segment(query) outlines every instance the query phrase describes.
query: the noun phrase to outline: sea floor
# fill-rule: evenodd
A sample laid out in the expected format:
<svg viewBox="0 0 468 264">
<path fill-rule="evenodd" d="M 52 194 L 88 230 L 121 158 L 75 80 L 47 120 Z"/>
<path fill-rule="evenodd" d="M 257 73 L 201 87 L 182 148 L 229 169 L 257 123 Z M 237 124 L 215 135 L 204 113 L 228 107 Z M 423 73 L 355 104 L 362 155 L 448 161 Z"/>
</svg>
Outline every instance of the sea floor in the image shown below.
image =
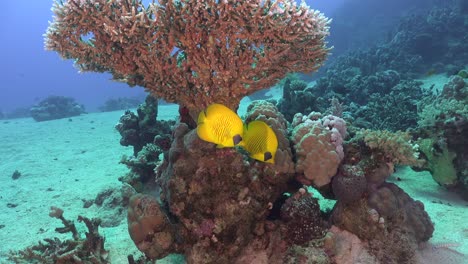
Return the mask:
<svg viewBox="0 0 468 264">
<path fill-rule="evenodd" d="M 0 148 L 3 152 L 0 161 L 0 240 L 2 244 L 0 248 L 0 263 L 9 263 L 6 259 L 6 253 L 12 250 L 19 250 L 34 244 L 45 238 L 57 237 L 63 239 L 70 239 L 70 234 L 59 234 L 53 230 L 63 225 L 59 220 L 49 217 L 49 207 L 55 206 L 63 209 L 65 218 L 75 220 L 79 214 L 90 218 L 98 216 L 99 208 L 92 206 L 88 208 L 83 207 L 83 201 L 95 198 L 97 194 L 105 188 L 122 186 L 118 179 L 127 172 L 127 168 L 119 162 L 123 155 L 132 155 L 132 147 L 123 147 L 119 144 L 120 136 L 114 127 L 123 111 L 118 112 L 92 113 L 73 118 L 41 122 L 36 122 L 31 119 L 19 119 L 0 121 Z M 398 168 L 392 179 L 401 178 L 395 182 L 415 199 L 422 201 L 435 224 L 435 233 L 427 246 L 421 249 L 421 263 L 461 263 L 468 255 L 468 202 L 439 186 L 427 172 L 416 172 L 407 167 Z M 105 246 L 110 252 L 111 263 L 127 263 L 127 254 L 139 254 L 128 234 L 126 218 L 122 220 L 117 227 L 99 229 L 106 238 Z M 173 119 L 178 113 L 176 105 L 160 105 L 158 119 Z M 168 258 L 158 263 L 177 263 L 176 258 Z M 16 169 L 22 174 L 14 181 L 11 176 Z M 245 111 L 244 103 L 239 111 Z M 82 224 L 77 224 L 79 228 L 83 229 Z"/>
</svg>

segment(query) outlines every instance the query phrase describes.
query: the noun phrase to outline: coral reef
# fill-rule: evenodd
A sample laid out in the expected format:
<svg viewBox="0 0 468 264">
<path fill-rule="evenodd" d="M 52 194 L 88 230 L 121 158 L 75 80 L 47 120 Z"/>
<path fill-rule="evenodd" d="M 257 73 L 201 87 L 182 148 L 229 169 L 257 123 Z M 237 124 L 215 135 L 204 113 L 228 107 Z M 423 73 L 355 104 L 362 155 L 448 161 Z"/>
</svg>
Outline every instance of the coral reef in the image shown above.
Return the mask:
<svg viewBox="0 0 468 264">
<path fill-rule="evenodd" d="M 377 260 L 383 263 L 412 263 L 417 244 L 428 240 L 435 230 L 421 203 L 414 200 L 396 185 L 386 181 L 397 165 L 418 166 L 417 146 L 407 132 L 356 130 L 349 124 L 393 130 L 416 124 L 416 101 L 422 94 L 419 83 L 408 80 L 420 71 L 420 64 L 426 60 L 424 54 L 406 51 L 394 45 L 403 45 L 396 36 L 391 42 L 345 57 L 333 66 L 315 86 L 309 87 L 300 81 L 286 80 L 284 84 L 284 97 L 277 105 L 264 101 L 254 101 L 248 108 L 243 123 L 259 120 L 265 122 L 276 134 L 278 145 L 274 163 L 267 163 L 252 159 L 241 147 L 221 148 L 197 136 L 195 116 L 210 103 L 219 103 L 235 110 L 241 98 L 267 87 L 291 71 L 315 70 L 322 64 L 327 54 L 324 38 L 328 33 L 328 20 L 319 13 L 289 0 L 266 1 L 250 0 L 161 1 L 144 6 L 141 1 L 70 0 L 53 5 L 56 16 L 47 33 L 46 48 L 59 52 L 62 57 L 76 59 L 76 64 L 81 71 L 110 72 L 116 80 L 144 87 L 156 97 L 179 103 L 180 121 L 173 127 L 163 126 L 156 121 L 157 101 L 149 96 L 136 115 L 127 110 L 117 127 L 122 136 L 121 145 L 134 147 L 134 155 L 121 161 L 131 169 L 131 176 L 124 177 L 139 193 L 130 198 L 127 216 L 129 233 L 134 243 L 148 260 L 160 259 L 173 253 L 182 254 L 188 263 L 319 263 L 344 262 L 346 257 L 357 261 Z M 322 195 L 338 200 L 330 214 L 322 214 L 317 201 L 306 188 L 316 187 Z M 347 123 L 341 116 L 345 107 L 353 113 L 345 115 L 353 122 Z M 327 218 L 334 227 L 328 236 Z M 385 107 L 393 113 L 377 113 Z M 352 139 L 345 142 L 349 132 Z"/>
<path fill-rule="evenodd" d="M 344 203 L 349 203 L 360 199 L 367 189 L 367 181 L 364 172 L 360 166 L 354 165 L 344 164 L 339 167 L 338 172 L 332 179 L 332 187 L 333 193 L 336 199 L 341 201 Z"/>
<path fill-rule="evenodd" d="M 73 239 L 62 241 L 57 238 L 50 239 L 48 238 L 38 244 L 16 252 L 10 252 L 8 259 L 15 263 L 74 263 L 78 264 L 87 263 L 105 264 L 110 263 L 108 260 L 108 252 L 104 247 L 104 237 L 99 234 L 98 229 L 101 220 L 96 218 L 90 219 L 82 216 L 78 216 L 78 222 L 83 222 L 88 230 L 85 234 L 84 240 L 78 232 L 73 221 L 67 220 L 64 218 L 62 209 L 56 207 L 52 207 L 49 216 L 61 220 L 64 227 L 54 229 L 59 233 L 72 233 Z"/>
<path fill-rule="evenodd" d="M 154 95 L 170 102 L 175 102 L 189 109 L 194 118 L 200 110 L 212 103 L 222 103 L 234 110 L 243 97 L 273 84 L 289 72 L 315 71 L 322 64 L 328 52 L 324 38 L 328 35 L 329 20 L 320 13 L 303 4 L 298 5 L 292 0 L 261 1 L 257 0 L 241 1 L 224 0 L 220 1 L 209 0 L 203 1 L 162 1 L 145 5 L 140 1 L 121 0 L 113 2 L 102 0 L 81 1 L 71 0 L 64 2 L 55 1 L 53 9 L 55 16 L 46 33 L 45 45 L 47 49 L 56 51 L 65 59 L 75 59 L 76 66 L 82 71 L 110 72 L 115 80 L 144 87 Z"/>
<path fill-rule="evenodd" d="M 466 51 L 466 40 L 461 37 L 468 29 L 468 25 L 464 22 L 468 16 L 463 10 L 462 6 L 456 3 L 457 0 L 451 0 L 444 4 L 434 5 L 431 9 L 424 13 L 411 16 L 406 16 L 400 24 L 398 30 L 395 34 L 392 40 L 392 44 L 400 49 L 407 50 L 408 53 L 421 57 L 421 65 L 428 69 L 434 68 L 438 71 L 454 74 L 464 67 L 468 58 L 468 54 Z"/>
<path fill-rule="evenodd" d="M 148 143 L 138 152 L 136 156 L 128 156 L 124 155 L 119 163 L 125 164 L 130 170 L 125 176 L 119 178 L 119 180 L 126 183 L 131 185 L 136 191 L 141 192 L 151 191 L 153 188 L 156 175 L 154 171 L 157 166 L 161 163 L 161 156 L 165 152 L 157 145 L 152 143 Z"/>
<path fill-rule="evenodd" d="M 441 185 L 447 187 L 452 187 L 456 186 L 458 182 L 457 171 L 454 164 L 454 161 L 457 155 L 453 151 L 449 150 L 446 142 L 442 139 L 429 138 L 419 139 L 418 143 L 420 147 L 420 150 L 426 162 L 424 168 L 428 170 L 431 174 L 434 180 Z"/>
<path fill-rule="evenodd" d="M 134 190 L 128 186 L 120 190 L 105 189 L 93 201 L 103 215 L 103 225 L 111 226 L 121 221 L 121 206 L 128 203 L 127 219 L 130 236 L 147 260 L 139 259 L 138 263 L 164 258 L 170 254 L 182 254 L 188 263 L 296 263 L 301 260 L 316 263 L 331 263 L 347 254 L 340 246 L 340 235 L 326 235 L 329 230 L 328 216 L 321 212 L 317 201 L 303 184 L 320 187 L 320 192 L 338 200 L 331 214 L 330 221 L 337 227 L 355 233 L 359 239 L 365 254 L 357 258 L 377 259 L 385 263 L 406 262 L 412 260 L 416 243 L 426 241 L 432 234 L 433 228 L 422 204 L 413 200 L 398 187 L 384 181 L 393 171 L 393 165 L 414 163 L 414 145 L 406 133 L 399 133 L 363 131 L 351 134 L 355 137 L 347 142 L 343 141 L 349 132 L 344 120 L 336 116 L 313 113 L 306 115 L 296 114 L 291 125 L 271 102 L 255 100 L 247 109 L 244 122 L 259 120 L 267 123 L 274 131 L 278 140 L 278 149 L 274 164 L 264 163 L 250 158 L 242 148 L 217 148 L 214 144 L 201 140 L 193 129 L 183 122 L 177 123 L 165 145 L 158 141 L 161 135 L 155 135 L 135 156 L 124 160 L 136 177 L 132 178 L 132 185 L 139 193 L 128 199 Z M 300 170 L 299 163 L 311 153 L 324 151 L 333 156 L 331 170 Z M 156 117 L 153 110 L 140 110 L 144 121 L 144 116 Z M 326 155 L 320 154 L 310 161 L 328 162 Z M 305 144 L 310 140 L 321 144 Z M 306 137 L 319 138 L 314 141 Z M 131 263 L 137 262 L 129 256 Z"/>
<path fill-rule="evenodd" d="M 214 145 L 200 140 L 194 130 L 190 130 L 182 123 L 174 132 L 175 140 L 172 145 L 167 166 L 160 180 L 162 188 L 161 199 L 170 209 L 171 214 L 178 219 L 177 230 L 183 233 L 184 253 L 190 263 L 223 263 L 234 262 L 241 252 L 264 226 L 265 217 L 269 214 L 268 204 L 272 204 L 279 195 L 284 184 L 291 178 L 287 174 L 276 172 L 273 166 L 253 161 L 253 164 L 245 161 L 242 154 L 233 149 L 216 149 Z"/>
<path fill-rule="evenodd" d="M 120 119 L 116 127 L 122 137 L 120 141 L 121 145 L 126 146 L 133 146 L 134 156 L 123 156 L 120 163 L 125 164 L 131 171 L 124 176 L 119 178 L 119 180 L 131 185 L 136 191 L 146 193 L 153 193 L 155 186 L 155 177 L 156 179 L 155 169 L 161 161 L 161 155 L 167 155 L 172 141 L 171 129 L 176 121 L 161 121 L 157 120 L 157 116 L 158 100 L 151 96 L 147 96 L 145 103 L 141 104 L 137 109 L 137 115 L 128 109 Z"/>
<path fill-rule="evenodd" d="M 465 22 L 468 16 L 452 1 L 447 1 L 447 5 L 440 2 L 429 6 L 417 14 L 406 15 L 401 18 L 398 26 L 388 32 L 389 37 L 376 44 L 344 54 L 334 59 L 323 69 L 317 83 L 311 87 L 304 87 L 298 90 L 292 90 L 290 85 L 284 85 L 284 94 L 278 105 L 279 109 L 289 119 L 296 111 L 305 114 L 311 111 L 326 113 L 331 98 L 337 98 L 346 108 L 348 120 L 354 125 L 362 128 L 397 131 L 416 128 L 418 121 L 418 101 L 423 97 L 428 96 L 428 92 L 421 88 L 421 82 L 413 80 L 417 78 L 426 77 L 435 73 L 462 74 L 467 60 L 466 41 L 462 36 L 467 26 Z"/>
<path fill-rule="evenodd" d="M 331 226 L 330 231 L 325 240 L 325 248 L 330 256 L 332 263 L 340 264 L 357 263 L 378 263 L 377 259 L 369 253 L 368 248 L 368 243 L 360 239 L 354 234 L 346 230 L 341 229 L 336 226 Z"/>
<path fill-rule="evenodd" d="M 114 127 L 118 130 L 122 137 L 119 143 L 123 146 L 133 146 L 135 157 L 141 151 L 146 144 L 151 143 L 155 140 L 155 136 L 166 137 L 166 135 L 170 135 L 170 125 L 174 122 L 161 121 L 157 121 L 157 117 L 158 103 L 157 99 L 152 96 L 147 96 L 145 103 L 141 104 L 137 109 L 137 114 L 136 114 L 129 110 L 125 111 L 125 114 L 120 118 L 119 123 Z"/>
<path fill-rule="evenodd" d="M 320 255 L 324 260 L 329 259 L 320 247 L 308 247 L 310 242 L 323 240 L 328 226 L 321 214 L 317 201 L 304 189 L 299 189 L 300 184 L 293 184 L 295 172 L 286 121 L 273 104 L 265 101 L 254 101 L 248 108 L 245 121 L 261 120 L 271 126 L 278 138 L 278 148 L 275 164 L 263 163 L 250 158 L 242 149 L 228 148 L 221 149 L 210 143 L 200 139 L 194 130 L 180 122 L 174 129 L 174 139 L 166 159 L 157 168 L 157 184 L 161 187 L 160 202 L 152 195 L 137 195 L 130 206 L 128 219 L 133 241 L 148 258 L 161 258 L 171 253 L 183 253 L 188 263 L 250 263 L 254 260 L 264 263 L 290 263 L 301 256 L 313 259 Z M 282 199 L 284 191 L 289 191 L 294 194 L 288 199 Z M 141 233 L 152 235 L 143 239 Z M 332 119 L 323 119 L 330 124 Z"/>
<path fill-rule="evenodd" d="M 330 217 L 330 222 L 341 229 L 349 231 L 361 239 L 360 243 L 367 253 L 374 257 L 381 263 L 415 263 L 415 252 L 419 243 L 427 241 L 432 235 L 434 227 L 421 202 L 414 200 L 395 184 L 385 181 L 393 172 L 395 166 L 400 165 L 418 166 L 422 163 L 417 157 L 417 145 L 413 143 L 408 133 L 398 132 L 361 130 L 350 140 L 345 145 L 345 158 L 336 175 L 332 178 L 331 192 L 337 201 Z M 352 259 L 358 259 L 363 251 L 357 248 Z M 335 246 L 330 246 L 334 253 L 340 249 Z"/>
<path fill-rule="evenodd" d="M 388 129 L 392 131 L 405 130 L 416 127 L 417 126 L 418 118 L 417 112 L 418 106 L 417 99 L 427 94 L 427 93 L 420 88 L 421 83 L 413 80 L 404 80 L 392 87 L 388 91 L 381 93 L 372 93 L 369 97 L 368 101 L 365 107 L 352 109 L 356 118 L 353 123 L 357 126 L 381 130 L 384 129 Z"/>
<path fill-rule="evenodd" d="M 468 86 L 464 79 L 457 75 L 455 75 L 450 77 L 449 81 L 444 86 L 440 94 L 436 94 L 425 98 L 419 103 L 419 118 L 418 123 L 420 127 L 431 127 L 438 126 L 442 123 L 453 120 L 454 121 L 468 117 Z"/>
<path fill-rule="evenodd" d="M 30 113 L 34 120 L 39 121 L 44 121 L 57 119 L 76 116 L 85 113 L 84 106 L 77 103 L 75 101 L 73 98 L 61 96 L 49 96 L 30 108 Z"/>
<path fill-rule="evenodd" d="M 374 191 L 370 193 L 369 197 L 364 197 L 352 203 L 348 204 L 342 203 L 339 199 L 333 211 L 331 218 L 333 224 L 356 235 L 361 239 L 368 242 L 371 254 L 373 255 L 383 263 L 409 263 L 414 262 L 414 252 L 420 242 L 427 241 L 432 235 L 434 227 L 428 215 L 424 210 L 423 204 L 410 198 L 405 192 L 394 184 L 390 183 L 384 183 Z"/>
<path fill-rule="evenodd" d="M 421 162 L 418 158 L 418 145 L 412 142 L 412 139 L 410 133 L 398 131 L 396 132 L 392 132 L 384 130 L 378 130 L 374 131 L 370 130 L 360 130 L 354 139 L 358 141 L 362 139 L 365 145 L 372 150 L 373 159 L 379 160 L 381 162 L 403 165 L 417 166 Z"/>
<path fill-rule="evenodd" d="M 99 107 L 99 110 L 103 112 L 115 111 L 120 110 L 124 110 L 132 108 L 136 108 L 142 103 L 140 99 L 135 97 L 130 97 L 132 98 L 126 97 L 121 97 L 117 98 L 112 98 L 105 101 L 103 105 Z"/>
<path fill-rule="evenodd" d="M 433 95 L 426 98 L 420 102 L 419 123 L 418 129 L 414 132 L 415 136 L 419 137 L 418 143 L 420 146 L 421 157 L 426 161 L 423 168 L 430 171 L 435 181 L 444 186 L 457 191 L 461 194 L 463 198 L 468 200 L 468 154 L 467 152 L 468 142 L 465 136 L 468 130 L 468 86 L 466 80 L 458 75 L 450 77 L 449 81 L 445 84 L 440 94 Z"/>
<path fill-rule="evenodd" d="M 86 201 L 84 205 L 86 208 L 92 206 L 90 205 L 95 205 L 98 211 L 98 214 L 101 221 L 100 226 L 104 228 L 107 227 L 114 227 L 119 225 L 126 217 L 126 209 L 129 205 L 129 201 L 131 196 L 135 194 L 135 190 L 128 184 L 124 184 L 119 187 L 109 187 L 104 189 L 97 194 L 94 200 Z"/>
<path fill-rule="evenodd" d="M 287 78 L 283 86 L 283 96 L 278 100 L 277 106 L 279 110 L 285 117 L 289 122 L 292 122 L 293 118 L 296 113 L 303 113 L 301 114 L 309 113 L 313 111 L 319 111 L 316 109 L 312 109 L 315 104 L 316 97 L 314 97 L 312 92 L 307 87 L 307 83 L 299 79 Z"/>
<path fill-rule="evenodd" d="M 404 132 L 375 131 L 365 130 L 360 130 L 345 144 L 345 158 L 338 174 L 333 180 L 332 186 L 338 189 L 332 189 L 337 198 L 345 198 L 344 201 L 347 202 L 355 200 L 365 186 L 366 192 L 373 191 L 385 182 L 388 177 L 393 173 L 396 166 L 407 165 L 417 167 L 421 167 L 424 161 L 418 158 L 418 145 L 412 141 L 410 135 Z"/>
</svg>

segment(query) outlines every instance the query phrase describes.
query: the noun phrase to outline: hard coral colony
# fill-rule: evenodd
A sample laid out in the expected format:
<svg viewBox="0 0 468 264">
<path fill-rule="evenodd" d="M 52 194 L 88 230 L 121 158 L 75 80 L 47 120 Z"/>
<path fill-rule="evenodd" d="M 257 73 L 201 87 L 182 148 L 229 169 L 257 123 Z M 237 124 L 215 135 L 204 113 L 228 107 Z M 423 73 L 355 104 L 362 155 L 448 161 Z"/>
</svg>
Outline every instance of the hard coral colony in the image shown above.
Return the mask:
<svg viewBox="0 0 468 264">
<path fill-rule="evenodd" d="M 132 86 L 138 85 L 146 88 L 150 93 L 167 101 L 177 103 L 188 108 L 194 118 L 203 109 L 212 103 L 219 103 L 235 109 L 243 97 L 273 84 L 289 72 L 314 71 L 323 63 L 328 52 L 324 39 L 328 34 L 329 20 L 320 13 L 290 0 L 270 1 L 249 0 L 245 1 L 209 1 L 161 1 L 145 6 L 141 1 L 119 0 L 112 1 L 98 0 L 81 1 L 74 0 L 63 3 L 56 1 L 53 8 L 55 17 L 46 34 L 46 48 L 58 52 L 63 58 L 75 60 L 75 64 L 80 71 L 110 72 L 115 80 L 124 82 Z M 90 39 L 83 38 L 92 35 Z"/>
<path fill-rule="evenodd" d="M 402 189 L 386 181 L 398 159 L 386 160 L 385 146 L 376 151 L 359 139 L 344 148 L 347 131 L 344 120 L 335 116 L 323 116 L 318 113 L 294 116 L 292 127 L 273 104 L 266 102 L 255 102 L 249 106 L 244 124 L 266 124 L 276 137 L 275 151 L 269 158 L 275 163 L 259 162 L 232 148 L 218 148 L 200 138 L 192 124 L 180 122 L 173 128 L 170 147 L 157 149 L 164 152 L 164 160 L 155 167 L 155 180 L 161 190 L 159 199 L 147 193 L 140 193 L 130 199 L 128 214 L 128 230 L 137 247 L 149 259 L 160 259 L 172 253 L 182 253 L 188 263 L 328 263 L 344 254 L 340 247 L 343 232 L 350 231 L 369 244 L 372 257 L 392 263 L 408 263 L 417 244 L 432 237 L 433 226 L 422 204 L 410 198 Z M 63 58 L 73 59 L 80 71 L 110 72 L 115 80 L 145 87 L 152 95 L 180 105 L 181 109 L 188 109 L 193 122 L 201 111 L 203 121 L 212 114 L 201 110 L 216 102 L 235 110 L 243 97 L 270 86 L 289 72 L 315 71 L 323 63 L 329 50 L 326 45 L 329 21 L 322 14 L 292 0 L 244 0 L 203 0 L 183 1 L 163 0 L 145 6 L 141 1 L 119 0 L 69 0 L 65 2 L 55 2 L 53 10 L 56 15 L 46 34 L 46 47 L 59 53 Z M 314 187 L 324 194 L 339 199 L 331 215 L 331 229 L 321 214 L 317 201 L 307 190 L 308 186 Z M 235 146 L 235 136 L 241 132 L 238 121 L 231 127 L 240 130 L 231 134 Z M 249 152 L 257 148 L 245 147 Z"/>
</svg>

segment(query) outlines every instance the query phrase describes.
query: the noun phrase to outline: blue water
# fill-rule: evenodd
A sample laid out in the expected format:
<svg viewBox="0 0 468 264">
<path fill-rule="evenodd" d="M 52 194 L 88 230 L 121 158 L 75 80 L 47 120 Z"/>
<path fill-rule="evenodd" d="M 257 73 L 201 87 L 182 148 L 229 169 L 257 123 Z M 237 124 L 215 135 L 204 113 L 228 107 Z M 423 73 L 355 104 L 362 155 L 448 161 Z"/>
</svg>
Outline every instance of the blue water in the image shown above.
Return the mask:
<svg viewBox="0 0 468 264">
<path fill-rule="evenodd" d="M 61 60 L 56 53 L 44 51 L 44 42 L 43 35 L 53 15 L 51 11 L 52 1 L 37 1 L 31 2 L 21 1 L 16 3 L 10 2 L 4 2 L 4 13 L 0 27 L 0 33 L 3 37 L 0 46 L 0 55 L 1 59 L 0 70 L 4 73 L 2 83 L 2 95 L 0 99 L 0 110 L 4 112 L 11 112 L 18 108 L 27 108 L 50 95 L 70 96 L 76 98 L 79 103 L 84 104 L 87 110 L 96 111 L 109 98 L 140 96 L 145 95 L 142 88 L 128 89 L 128 85 L 109 81 L 112 77 L 107 74 L 97 74 L 93 73 L 77 74 L 77 70 L 71 66 L 73 62 Z M 329 1 L 315 1 L 317 9 L 329 13 L 337 8 L 344 0 L 340 0 L 333 3 L 326 3 Z M 151 2 L 146 0 L 142 2 Z"/>
</svg>

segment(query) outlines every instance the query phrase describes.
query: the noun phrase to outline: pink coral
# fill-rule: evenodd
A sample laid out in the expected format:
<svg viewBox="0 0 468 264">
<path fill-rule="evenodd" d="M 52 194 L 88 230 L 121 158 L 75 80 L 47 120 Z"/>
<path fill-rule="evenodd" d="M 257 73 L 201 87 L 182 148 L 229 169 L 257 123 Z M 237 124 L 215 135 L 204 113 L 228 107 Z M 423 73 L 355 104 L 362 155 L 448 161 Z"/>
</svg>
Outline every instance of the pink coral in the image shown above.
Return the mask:
<svg viewBox="0 0 468 264">
<path fill-rule="evenodd" d="M 170 102 L 177 102 L 191 110 L 200 110 L 211 103 L 216 102 L 235 108 L 243 97 L 271 85 L 290 72 L 308 72 L 316 70 L 324 61 L 328 51 L 324 38 L 328 35 L 329 20 L 320 13 L 303 4 L 299 5 L 293 0 L 246 0 L 242 1 L 226 0 L 221 1 L 209 0 L 185 1 L 164 0 L 145 6 L 142 1 L 120 0 L 69 0 L 65 2 L 55 2 L 53 10 L 56 15 L 46 34 L 46 49 L 57 51 L 65 59 L 75 59 L 76 66 L 82 71 L 110 72 L 115 80 L 125 82 L 132 86 L 137 85 L 144 87 L 153 94 Z"/>
<path fill-rule="evenodd" d="M 330 183 L 331 179 L 337 172 L 338 167 L 341 161 L 344 157 L 343 146 L 343 139 L 346 134 L 346 130 L 345 121 L 339 117 L 331 116 L 322 117 L 320 113 L 313 112 L 306 116 L 301 115 L 303 114 L 298 114 L 294 117 L 292 139 L 296 153 L 296 172 L 300 174 L 299 180 L 305 184 L 312 184 L 317 187 L 321 187 Z"/>
</svg>

